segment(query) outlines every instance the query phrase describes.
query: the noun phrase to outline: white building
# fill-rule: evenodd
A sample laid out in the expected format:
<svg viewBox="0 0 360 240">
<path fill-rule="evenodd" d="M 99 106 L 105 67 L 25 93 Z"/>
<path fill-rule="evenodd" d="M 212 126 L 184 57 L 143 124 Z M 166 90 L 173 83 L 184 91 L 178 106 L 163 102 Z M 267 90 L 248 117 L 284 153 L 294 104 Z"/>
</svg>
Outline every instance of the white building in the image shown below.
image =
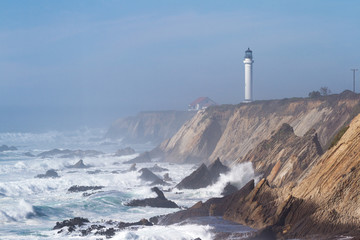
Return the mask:
<svg viewBox="0 0 360 240">
<path fill-rule="evenodd" d="M 252 71 L 252 63 L 254 62 L 252 56 L 252 51 L 248 48 L 245 52 L 244 62 L 245 66 L 245 98 L 244 102 L 248 103 L 253 101 L 253 90 Z"/>
</svg>

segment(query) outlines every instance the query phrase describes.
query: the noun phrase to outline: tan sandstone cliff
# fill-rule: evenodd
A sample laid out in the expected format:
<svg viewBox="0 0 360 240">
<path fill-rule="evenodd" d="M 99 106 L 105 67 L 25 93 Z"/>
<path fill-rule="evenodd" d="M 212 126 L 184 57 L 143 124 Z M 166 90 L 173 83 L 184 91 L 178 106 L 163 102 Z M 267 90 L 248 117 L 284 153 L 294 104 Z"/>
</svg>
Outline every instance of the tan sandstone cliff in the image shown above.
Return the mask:
<svg viewBox="0 0 360 240">
<path fill-rule="evenodd" d="M 158 148 L 163 154 L 165 161 L 182 163 L 189 162 L 210 162 L 214 160 L 218 157 L 223 161 L 230 163 L 241 161 L 246 154 L 264 140 L 270 138 L 274 130 L 279 129 L 283 123 L 288 123 L 293 129 L 296 136 L 303 137 L 309 130 L 314 129 L 318 135 L 318 139 L 322 147 L 326 148 L 330 140 L 334 135 L 343 125 L 351 120 L 360 109 L 359 105 L 360 95 L 346 91 L 341 94 L 332 95 L 315 99 L 290 99 L 263 101 L 257 101 L 249 104 L 227 105 L 212 107 L 200 112 L 184 125 L 179 130 L 172 138 L 163 142 Z"/>
</svg>

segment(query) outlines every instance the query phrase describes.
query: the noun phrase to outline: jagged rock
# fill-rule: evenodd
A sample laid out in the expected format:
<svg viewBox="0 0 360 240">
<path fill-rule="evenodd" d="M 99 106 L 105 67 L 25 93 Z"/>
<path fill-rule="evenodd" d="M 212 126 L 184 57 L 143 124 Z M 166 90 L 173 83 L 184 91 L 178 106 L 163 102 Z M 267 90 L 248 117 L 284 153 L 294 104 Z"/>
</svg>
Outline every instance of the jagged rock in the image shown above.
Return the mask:
<svg viewBox="0 0 360 240">
<path fill-rule="evenodd" d="M 231 204 L 233 204 L 240 199 L 242 199 L 249 195 L 249 194 L 254 188 L 254 180 L 252 180 L 246 184 L 246 185 L 236 192 L 221 198 L 212 198 L 208 200 L 204 203 L 200 201 L 188 209 L 169 214 L 159 217 L 159 224 L 164 225 L 179 223 L 189 218 L 195 217 L 212 216 L 223 216 Z"/>
<path fill-rule="evenodd" d="M 81 160 L 83 159 L 79 160 L 76 164 L 68 166 L 66 167 L 69 168 L 89 168 L 90 166 L 84 164 L 83 160 Z"/>
<path fill-rule="evenodd" d="M 136 153 L 135 150 L 130 147 L 128 147 L 121 149 L 117 150 L 115 154 L 113 155 L 117 157 L 128 155 L 134 154 Z"/>
<path fill-rule="evenodd" d="M 68 192 L 82 192 L 92 190 L 98 190 L 104 188 L 104 186 L 83 186 L 73 185 L 75 186 L 71 186 L 68 190 Z"/>
<path fill-rule="evenodd" d="M 163 180 L 167 182 L 172 181 L 172 180 L 169 175 L 169 173 L 165 173 L 163 177 Z"/>
<path fill-rule="evenodd" d="M 214 183 L 219 177 L 221 173 L 222 174 L 227 173 L 230 169 L 226 166 L 222 164 L 219 158 L 217 158 L 213 163 L 208 166 L 208 169 L 213 180 Z"/>
<path fill-rule="evenodd" d="M 25 154 L 24 152 L 24 156 L 31 157 L 35 157 L 35 155 L 30 152 L 26 152 Z"/>
<path fill-rule="evenodd" d="M 133 163 L 129 169 L 128 171 L 136 171 L 137 170 L 136 165 L 136 163 Z"/>
<path fill-rule="evenodd" d="M 38 178 L 58 178 L 59 176 L 55 170 L 51 169 L 50 170 L 46 170 L 48 171 L 44 174 L 39 174 L 35 177 Z"/>
<path fill-rule="evenodd" d="M 153 182 L 162 180 L 159 177 L 153 173 L 148 169 L 147 168 L 143 168 L 138 171 L 141 172 L 140 179 L 142 179 L 144 181 L 148 181 Z"/>
<path fill-rule="evenodd" d="M 151 162 L 151 157 L 150 153 L 146 151 L 147 152 L 145 152 L 141 154 L 137 157 L 128 161 L 123 162 L 126 164 L 141 163 Z"/>
<path fill-rule="evenodd" d="M 153 181 L 150 185 L 150 186 L 154 186 L 158 185 L 167 186 L 171 184 L 169 184 L 163 180 L 161 179 L 160 179 Z"/>
<path fill-rule="evenodd" d="M 153 187 L 151 190 L 155 192 L 157 195 L 157 197 L 155 198 L 148 198 L 141 200 L 133 200 L 126 204 L 128 206 L 148 206 L 152 207 L 169 208 L 179 208 L 177 204 L 170 200 L 166 199 L 162 191 L 157 188 L 158 187 Z"/>
<path fill-rule="evenodd" d="M 237 187 L 236 187 L 230 183 L 227 183 L 227 184 L 224 188 L 221 194 L 222 195 L 224 196 L 229 195 L 237 191 L 238 191 Z"/>
<path fill-rule="evenodd" d="M 0 145 L 0 152 L 9 151 L 14 151 L 19 150 L 14 146 L 10 146 L 10 147 L 6 145 L 2 145 L 1 147 Z"/>
<path fill-rule="evenodd" d="M 64 227 L 69 227 L 69 232 L 71 232 L 70 229 L 73 231 L 77 227 L 79 227 L 85 225 L 85 224 L 91 222 L 88 219 L 79 217 L 75 217 L 75 218 L 67 220 L 65 220 L 62 222 L 56 222 L 56 224 L 53 228 L 53 230 L 60 229 Z"/>
<path fill-rule="evenodd" d="M 207 168 L 205 164 L 203 164 L 196 170 L 188 176 L 186 177 L 178 184 L 175 187 L 179 189 L 194 189 L 203 188 L 208 186 L 216 182 L 218 179 L 221 173 L 225 173 L 230 170 L 220 162 L 219 157 L 216 161 Z"/>
<path fill-rule="evenodd" d="M 148 169 L 153 172 L 157 172 L 168 171 L 168 169 L 167 168 L 163 168 L 159 166 L 158 166 L 156 163 L 153 167 L 149 168 Z"/>
<path fill-rule="evenodd" d="M 295 135 L 292 127 L 288 124 L 284 123 L 280 128 L 273 132 L 272 136 L 270 138 L 263 141 L 257 146 L 246 154 L 247 155 L 238 162 L 252 162 L 257 174 L 263 175 L 272 186 L 280 187 L 298 179 L 305 170 L 323 154 L 322 149 L 318 140 L 317 133 L 312 129 L 307 132 L 302 138 Z"/>
</svg>

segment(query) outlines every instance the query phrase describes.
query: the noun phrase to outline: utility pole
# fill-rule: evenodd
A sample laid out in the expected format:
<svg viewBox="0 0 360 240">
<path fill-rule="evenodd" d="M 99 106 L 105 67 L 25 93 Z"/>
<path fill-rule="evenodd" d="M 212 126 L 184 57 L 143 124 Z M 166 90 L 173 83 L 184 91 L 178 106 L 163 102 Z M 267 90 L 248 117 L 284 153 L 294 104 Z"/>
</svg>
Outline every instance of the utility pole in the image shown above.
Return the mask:
<svg viewBox="0 0 360 240">
<path fill-rule="evenodd" d="M 353 91 L 355 94 L 355 72 L 359 70 L 357 69 L 351 69 L 352 72 L 353 70 Z"/>
</svg>

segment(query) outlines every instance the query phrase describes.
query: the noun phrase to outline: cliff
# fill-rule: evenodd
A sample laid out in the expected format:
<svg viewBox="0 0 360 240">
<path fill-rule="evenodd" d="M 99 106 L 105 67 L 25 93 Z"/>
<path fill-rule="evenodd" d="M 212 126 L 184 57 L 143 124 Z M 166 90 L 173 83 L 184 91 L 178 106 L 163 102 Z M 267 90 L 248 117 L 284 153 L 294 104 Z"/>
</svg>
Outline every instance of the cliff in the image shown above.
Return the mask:
<svg viewBox="0 0 360 240">
<path fill-rule="evenodd" d="M 324 97 L 313 99 L 306 98 L 302 99 L 286 99 L 280 100 L 258 101 L 246 104 L 232 105 L 226 105 L 210 107 L 203 111 L 198 112 L 192 119 L 182 126 L 176 134 L 171 138 L 161 143 L 158 149 L 163 153 L 163 157 L 165 161 L 181 163 L 190 162 L 210 162 L 218 158 L 229 163 L 239 162 L 243 161 L 244 156 L 252 149 L 264 140 L 270 138 L 274 130 L 279 129 L 283 123 L 288 123 L 293 129 L 295 135 L 302 137 L 312 128 L 317 134 L 318 141 L 323 148 L 326 149 L 330 141 L 338 130 L 345 124 L 349 122 L 360 110 L 360 95 L 346 90 L 345 92 Z"/>
<path fill-rule="evenodd" d="M 295 136 L 291 127 L 284 123 L 270 138 L 265 140 L 245 156 L 261 169 L 270 170 L 270 165 L 276 163 L 269 173 L 263 173 L 268 178 L 263 178 L 254 186 L 254 179 L 238 191 L 222 198 L 212 198 L 203 203 L 199 202 L 189 209 L 170 214 L 161 218 L 160 224 L 172 224 L 195 216 L 221 216 L 225 219 L 249 226 L 261 230 L 249 239 L 343 239 L 353 237 L 360 238 L 360 213 L 359 209 L 360 197 L 360 114 L 353 119 L 345 132 L 336 144 L 320 156 L 315 133 L 311 130 L 302 137 Z M 281 174 L 284 168 L 293 157 L 297 157 L 298 170 Z M 270 160 L 279 153 L 280 144 L 283 144 L 284 154 L 284 159 Z M 300 167 L 304 160 L 309 163 Z M 257 162 L 264 158 L 263 165 Z"/>
<path fill-rule="evenodd" d="M 186 121 L 192 118 L 195 114 L 195 112 L 183 111 L 155 111 L 151 112 L 142 112 L 135 116 L 128 117 L 119 119 L 114 122 L 109 129 L 105 137 L 112 138 L 121 138 L 125 140 L 123 141 L 138 143 L 149 142 L 159 143 L 164 140 L 169 138 L 175 134 Z"/>
</svg>

